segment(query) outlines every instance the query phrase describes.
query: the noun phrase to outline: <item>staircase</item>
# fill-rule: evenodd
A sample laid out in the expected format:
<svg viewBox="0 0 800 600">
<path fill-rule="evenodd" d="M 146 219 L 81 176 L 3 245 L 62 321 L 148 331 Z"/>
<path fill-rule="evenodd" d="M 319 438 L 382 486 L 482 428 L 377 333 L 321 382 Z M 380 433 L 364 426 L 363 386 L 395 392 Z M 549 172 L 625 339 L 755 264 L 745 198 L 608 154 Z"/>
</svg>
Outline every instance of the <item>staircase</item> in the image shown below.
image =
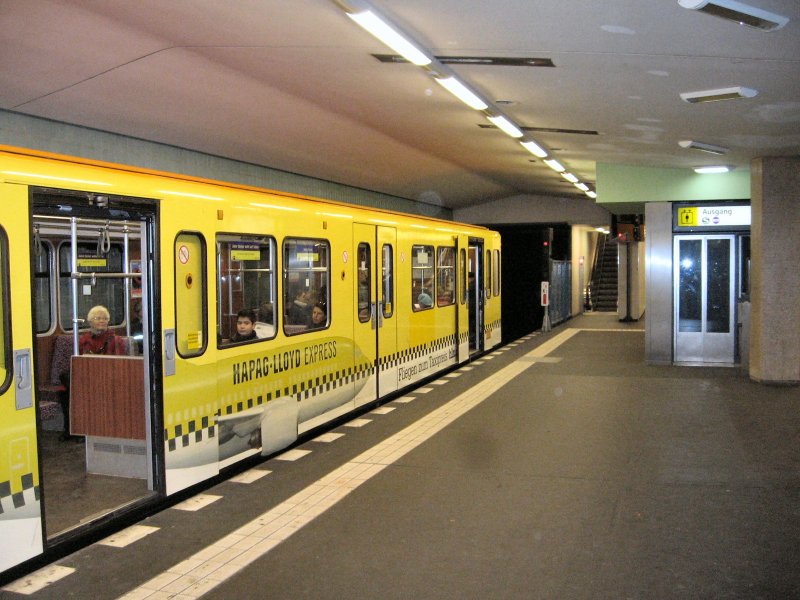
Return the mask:
<svg viewBox="0 0 800 600">
<path fill-rule="evenodd" d="M 593 275 L 592 296 L 592 307 L 594 311 L 603 312 L 617 312 L 618 286 L 618 255 L 619 245 L 611 242 L 606 239 L 604 244 L 602 244 L 595 271 Z"/>
</svg>

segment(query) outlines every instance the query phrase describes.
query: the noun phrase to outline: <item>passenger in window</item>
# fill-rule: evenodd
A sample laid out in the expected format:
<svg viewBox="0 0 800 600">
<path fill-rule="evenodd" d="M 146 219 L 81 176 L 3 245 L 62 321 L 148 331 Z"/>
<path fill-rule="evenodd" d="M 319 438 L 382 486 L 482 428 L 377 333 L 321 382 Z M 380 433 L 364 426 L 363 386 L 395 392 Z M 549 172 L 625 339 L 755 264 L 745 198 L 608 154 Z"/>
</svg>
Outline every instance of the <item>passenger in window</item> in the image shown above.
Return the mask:
<svg viewBox="0 0 800 600">
<path fill-rule="evenodd" d="M 256 319 L 254 310 L 249 309 L 241 309 L 237 314 L 236 331 L 231 338 L 231 342 L 235 343 L 239 343 L 252 340 L 257 339 L 257 335 L 255 329 L 255 325 Z"/>
<path fill-rule="evenodd" d="M 313 329 L 324 328 L 327 323 L 327 317 L 325 309 L 323 305 L 318 303 L 313 307 L 311 315 L 311 323 L 308 329 Z"/>
<path fill-rule="evenodd" d="M 274 308 L 272 303 L 265 303 L 261 305 L 258 311 L 258 316 L 257 321 L 268 324 L 274 324 Z"/>
<path fill-rule="evenodd" d="M 110 317 L 109 311 L 103 305 L 97 305 L 90 309 L 87 315 L 87 321 L 91 329 L 80 336 L 78 344 L 79 354 L 83 355 L 88 354 L 123 355 L 127 354 L 124 340 L 108 328 Z M 61 382 L 65 389 L 59 393 L 59 399 L 64 417 L 64 432 L 61 437 L 62 440 L 73 439 L 81 439 L 70 434 L 69 398 L 70 394 L 70 371 L 68 370 L 60 375 Z"/>
<path fill-rule="evenodd" d="M 290 324 L 301 325 L 309 325 L 311 320 L 311 307 L 310 303 L 311 293 L 308 288 L 297 286 L 290 297 L 293 299 L 291 305 L 287 307 L 287 319 Z"/>
<path fill-rule="evenodd" d="M 433 304 L 433 299 L 430 293 L 427 288 L 421 288 L 419 295 L 417 297 L 417 304 L 419 304 L 420 308 L 430 308 Z"/>
</svg>

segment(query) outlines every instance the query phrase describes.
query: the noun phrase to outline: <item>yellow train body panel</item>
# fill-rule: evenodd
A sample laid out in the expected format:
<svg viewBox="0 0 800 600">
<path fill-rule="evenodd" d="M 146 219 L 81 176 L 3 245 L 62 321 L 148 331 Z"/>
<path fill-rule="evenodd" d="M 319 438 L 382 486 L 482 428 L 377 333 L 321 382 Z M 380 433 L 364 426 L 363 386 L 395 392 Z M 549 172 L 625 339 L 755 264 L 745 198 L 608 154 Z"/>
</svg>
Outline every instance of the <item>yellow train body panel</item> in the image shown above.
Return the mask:
<svg viewBox="0 0 800 600">
<path fill-rule="evenodd" d="M 46 446 L 50 435 L 45 413 L 69 395 L 70 430 L 98 448 L 118 444 L 132 459 L 111 459 L 100 452 L 87 458 L 87 472 L 141 479 L 145 497 L 163 497 L 202 481 L 250 455 L 268 455 L 290 444 L 301 434 L 364 405 L 388 397 L 500 343 L 500 236 L 484 228 L 235 185 L 0 147 L 0 216 L 7 241 L 0 256 L 3 292 L 0 320 L 6 353 L 22 352 L 18 360 L 5 356 L 6 382 L 0 405 L 0 492 L 5 493 L 0 521 L 0 572 L 40 553 L 58 541 L 60 523 L 42 520 L 41 491 L 48 490 Z M 76 338 L 96 331 L 83 314 L 90 305 L 108 304 L 111 330 L 123 340 L 128 356 L 68 356 Z M 134 384 L 109 401 L 83 392 L 125 376 Z M 24 368 L 27 349 L 31 406 L 16 404 L 14 379 Z M 54 375 L 65 350 L 70 377 L 59 379 Z M 112 379 L 90 384 L 75 379 L 83 372 Z M 137 310 L 143 314 L 137 339 L 133 324 Z M 103 416 L 110 407 L 120 409 L 114 420 Z"/>
</svg>

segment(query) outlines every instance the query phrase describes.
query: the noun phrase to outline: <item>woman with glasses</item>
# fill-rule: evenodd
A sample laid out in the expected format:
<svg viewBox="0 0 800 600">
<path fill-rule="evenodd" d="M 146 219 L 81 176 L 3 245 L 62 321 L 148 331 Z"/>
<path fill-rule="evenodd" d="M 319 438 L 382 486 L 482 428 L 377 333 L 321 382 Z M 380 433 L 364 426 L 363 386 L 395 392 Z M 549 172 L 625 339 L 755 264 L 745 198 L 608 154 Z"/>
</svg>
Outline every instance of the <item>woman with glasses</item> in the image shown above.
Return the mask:
<svg viewBox="0 0 800 600">
<path fill-rule="evenodd" d="M 79 340 L 79 354 L 95 354 L 122 355 L 126 354 L 124 340 L 108 329 L 110 318 L 110 314 L 107 308 L 101 305 L 98 305 L 91 308 L 88 313 L 87 318 L 90 330 L 82 335 Z"/>
</svg>

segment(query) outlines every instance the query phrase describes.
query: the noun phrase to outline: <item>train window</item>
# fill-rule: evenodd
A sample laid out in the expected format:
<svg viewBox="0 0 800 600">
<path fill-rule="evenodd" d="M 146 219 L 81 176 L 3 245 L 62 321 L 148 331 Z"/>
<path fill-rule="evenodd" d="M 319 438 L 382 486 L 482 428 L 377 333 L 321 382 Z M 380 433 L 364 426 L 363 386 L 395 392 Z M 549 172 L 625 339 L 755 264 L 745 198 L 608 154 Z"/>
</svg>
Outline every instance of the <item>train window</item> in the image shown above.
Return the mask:
<svg viewBox="0 0 800 600">
<path fill-rule="evenodd" d="M 385 243 L 382 248 L 382 310 L 384 318 L 389 318 L 393 315 L 394 297 L 394 282 L 393 259 L 393 247 Z"/>
<path fill-rule="evenodd" d="M 77 308 L 78 319 L 85 319 L 88 312 L 94 305 L 102 305 L 108 309 L 110 316 L 109 326 L 114 327 L 124 324 L 125 313 L 125 282 L 124 278 L 108 277 L 100 277 L 91 279 L 83 279 L 78 281 Z M 118 243 L 111 243 L 107 248 L 101 249 L 95 242 L 77 242 L 77 273 L 117 273 L 124 272 L 123 263 L 123 246 Z M 58 255 L 59 283 L 59 320 L 61 328 L 65 331 L 72 331 L 72 281 L 71 277 L 72 263 L 72 247 L 70 242 L 64 242 L 59 246 Z"/>
<path fill-rule="evenodd" d="M 372 315 L 370 305 L 371 304 L 372 272 L 371 266 L 372 264 L 370 246 L 366 243 L 359 243 L 357 254 L 358 292 L 357 308 L 359 321 L 363 323 L 370 321 Z"/>
<path fill-rule="evenodd" d="M 459 278 L 460 302 L 462 305 L 466 303 L 467 299 L 467 288 L 466 284 L 467 280 L 467 268 L 466 249 L 461 247 L 459 254 Z"/>
<path fill-rule="evenodd" d="M 275 302 L 276 298 L 276 247 L 274 239 L 266 236 L 219 234 L 217 238 L 217 326 L 219 346 L 235 344 L 253 340 L 274 338 L 276 330 Z"/>
<path fill-rule="evenodd" d="M 496 297 L 500 295 L 501 284 L 501 280 L 500 273 L 501 275 L 500 262 L 500 251 L 495 249 L 493 252 L 493 271 L 494 275 L 493 282 L 493 295 Z"/>
<path fill-rule="evenodd" d="M 176 344 L 179 355 L 185 359 L 203 354 L 207 345 L 206 296 L 206 246 L 204 238 L 199 233 L 183 232 L 176 237 L 174 248 L 175 276 L 175 306 Z"/>
<path fill-rule="evenodd" d="M 412 250 L 412 306 L 414 311 L 418 311 L 432 308 L 433 304 L 434 260 L 434 250 L 433 246 L 421 245 L 413 245 Z"/>
<path fill-rule="evenodd" d="M 0 392 L 5 392 L 11 381 L 11 372 L 10 363 L 12 352 L 12 346 L 10 337 L 9 316 L 9 308 L 10 294 L 8 274 L 8 241 L 4 229 L 0 226 Z"/>
<path fill-rule="evenodd" d="M 437 283 L 436 290 L 437 306 L 445 306 L 454 304 L 455 300 L 455 247 L 437 247 Z"/>
<path fill-rule="evenodd" d="M 34 266 L 33 294 L 34 300 L 34 325 L 36 334 L 48 333 L 53 327 L 53 304 L 54 294 L 52 293 L 53 249 L 51 243 L 39 241 L 38 234 L 35 243 L 33 262 Z"/>
<path fill-rule="evenodd" d="M 310 329 L 318 329 L 327 327 L 331 321 L 330 306 L 330 243 L 326 240 L 300 239 L 285 239 L 283 247 L 284 332 L 288 335 L 300 333 Z"/>
<path fill-rule="evenodd" d="M 491 250 L 486 250 L 485 273 L 486 271 L 485 284 L 485 296 L 487 299 L 491 297 L 492 279 L 493 272 L 492 271 L 491 254 Z"/>
</svg>

